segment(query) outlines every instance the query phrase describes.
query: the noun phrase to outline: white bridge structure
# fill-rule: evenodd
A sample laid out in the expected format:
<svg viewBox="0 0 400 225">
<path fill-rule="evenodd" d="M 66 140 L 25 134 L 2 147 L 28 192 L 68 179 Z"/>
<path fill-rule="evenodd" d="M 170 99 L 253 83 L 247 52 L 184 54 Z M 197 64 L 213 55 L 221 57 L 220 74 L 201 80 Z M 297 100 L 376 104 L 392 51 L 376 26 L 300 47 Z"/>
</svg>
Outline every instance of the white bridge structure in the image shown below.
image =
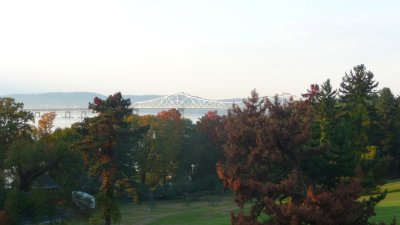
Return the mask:
<svg viewBox="0 0 400 225">
<path fill-rule="evenodd" d="M 189 94 L 182 92 L 178 92 L 178 93 L 171 95 L 158 98 L 150 100 L 144 101 L 135 102 L 132 106 L 133 109 L 168 109 L 172 108 L 179 109 L 228 109 L 232 106 L 232 102 L 226 102 L 211 100 L 193 96 Z"/>
<path fill-rule="evenodd" d="M 182 112 L 186 109 L 204 109 L 215 110 L 224 109 L 226 110 L 230 108 L 234 102 L 226 102 L 206 99 L 198 97 L 182 92 L 178 92 L 178 93 L 153 99 L 151 100 L 134 102 L 130 107 L 136 113 L 138 113 L 140 109 L 170 109 L 174 108 Z M 48 107 L 44 108 L 38 107 L 33 108 L 25 108 L 24 111 L 31 111 L 37 119 L 40 117 L 42 113 L 49 112 L 55 112 L 63 118 L 75 118 L 71 115 L 76 115 L 80 118 L 90 117 L 93 113 L 90 109 L 86 108 L 78 107 Z"/>
</svg>

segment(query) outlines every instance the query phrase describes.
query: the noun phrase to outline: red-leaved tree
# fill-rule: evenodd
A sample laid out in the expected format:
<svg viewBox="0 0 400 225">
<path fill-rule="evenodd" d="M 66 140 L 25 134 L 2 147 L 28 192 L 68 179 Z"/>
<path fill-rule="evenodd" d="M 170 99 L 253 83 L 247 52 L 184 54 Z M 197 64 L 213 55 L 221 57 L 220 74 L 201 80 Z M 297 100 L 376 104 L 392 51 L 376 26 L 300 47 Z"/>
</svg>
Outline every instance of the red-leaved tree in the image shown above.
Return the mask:
<svg viewBox="0 0 400 225">
<path fill-rule="evenodd" d="M 232 224 L 240 225 L 249 224 L 298 225 L 302 224 L 329 225 L 339 224 L 358 225 L 368 224 L 368 218 L 374 214 L 374 207 L 385 195 L 381 195 L 364 200 L 360 200 L 362 190 L 360 173 L 355 177 L 345 177 L 338 182 L 334 188 L 329 189 L 310 178 L 303 166 L 306 162 L 318 155 L 325 154 L 325 150 L 310 142 L 311 130 L 313 122 L 313 116 L 311 104 L 311 97 L 304 101 L 283 101 L 276 96 L 272 101 L 266 98 L 260 99 L 254 90 L 251 97 L 245 101 L 243 108 L 235 106 L 229 110 L 224 128 L 225 138 L 224 150 L 226 161 L 217 165 L 218 174 L 224 185 L 232 189 L 236 194 L 236 202 L 242 210 L 236 215 L 232 213 Z M 245 205 L 250 206 L 250 210 L 243 210 Z"/>
</svg>

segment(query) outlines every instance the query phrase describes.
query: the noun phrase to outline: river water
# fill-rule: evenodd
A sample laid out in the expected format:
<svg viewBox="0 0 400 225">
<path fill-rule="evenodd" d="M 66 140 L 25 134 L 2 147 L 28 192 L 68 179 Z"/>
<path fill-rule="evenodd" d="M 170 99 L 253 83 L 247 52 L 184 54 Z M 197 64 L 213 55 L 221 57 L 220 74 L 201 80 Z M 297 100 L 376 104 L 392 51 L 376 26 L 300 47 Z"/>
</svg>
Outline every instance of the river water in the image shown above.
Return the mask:
<svg viewBox="0 0 400 225">
<path fill-rule="evenodd" d="M 71 115 L 65 115 L 65 112 L 57 112 L 57 115 L 54 122 L 54 128 L 61 128 L 70 127 L 73 123 L 80 122 L 82 121 L 84 116 L 85 116 L 81 111 L 75 110 L 77 111 L 71 111 Z M 195 123 L 210 110 L 202 109 L 185 109 L 182 114 L 183 117 L 189 119 L 194 123 Z M 140 109 L 139 111 L 139 115 L 157 115 L 157 113 L 163 111 L 162 109 L 158 110 L 154 109 Z M 227 111 L 228 110 L 217 110 L 218 114 L 221 115 L 226 115 Z M 87 111 L 86 116 L 89 117 L 93 117 L 97 114 L 90 112 L 92 111 Z M 36 126 L 39 119 L 40 118 L 35 118 L 35 124 Z M 210 111 L 214 111 L 216 110 L 212 110 Z M 42 114 L 44 113 L 43 111 Z"/>
</svg>

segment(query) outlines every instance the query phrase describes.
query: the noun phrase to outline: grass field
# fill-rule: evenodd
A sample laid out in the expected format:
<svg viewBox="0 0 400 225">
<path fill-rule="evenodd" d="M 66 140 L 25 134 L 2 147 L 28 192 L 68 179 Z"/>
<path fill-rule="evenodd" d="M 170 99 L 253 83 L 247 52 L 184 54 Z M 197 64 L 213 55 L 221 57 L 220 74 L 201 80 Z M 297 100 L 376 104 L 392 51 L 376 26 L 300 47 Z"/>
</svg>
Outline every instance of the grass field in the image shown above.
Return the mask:
<svg viewBox="0 0 400 225">
<path fill-rule="evenodd" d="M 400 221 L 400 180 L 396 181 L 390 182 L 386 184 L 382 187 L 383 190 L 387 189 L 388 193 L 385 199 L 379 203 L 377 207 L 376 206 L 376 211 L 377 215 L 373 218 L 373 221 L 382 221 L 387 222 L 391 221 L 394 216 L 396 217 L 398 225 Z"/>
<path fill-rule="evenodd" d="M 235 204 L 233 199 L 233 195 L 227 195 L 222 198 L 222 201 L 217 204 L 211 204 L 212 202 L 207 199 L 203 199 L 191 202 L 190 206 L 185 205 L 182 201 L 177 200 L 165 201 L 157 201 L 154 209 L 149 209 L 149 205 L 145 203 L 141 205 L 130 203 L 122 203 L 121 206 L 122 219 L 119 224 L 122 225 L 203 225 L 226 225 L 230 224 L 230 212 L 238 209 Z M 388 189 L 388 196 L 376 207 L 377 215 L 371 220 L 389 222 L 395 216 L 400 220 L 400 181 L 388 183 L 381 188 L 384 189 Z M 75 224 L 86 224 L 81 222 L 71 221 L 70 225 Z"/>
</svg>

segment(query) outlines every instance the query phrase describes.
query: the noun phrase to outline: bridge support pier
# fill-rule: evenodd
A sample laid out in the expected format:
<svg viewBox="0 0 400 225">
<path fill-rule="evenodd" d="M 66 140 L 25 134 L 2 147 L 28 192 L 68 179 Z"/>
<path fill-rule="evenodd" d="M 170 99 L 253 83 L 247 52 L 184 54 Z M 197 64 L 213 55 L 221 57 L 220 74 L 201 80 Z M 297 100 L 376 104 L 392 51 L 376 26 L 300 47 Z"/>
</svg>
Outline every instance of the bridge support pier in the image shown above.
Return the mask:
<svg viewBox="0 0 400 225">
<path fill-rule="evenodd" d="M 41 114 L 41 112 L 39 111 L 35 111 L 34 114 L 34 118 L 40 118 Z"/>
<path fill-rule="evenodd" d="M 87 111 L 81 111 L 81 115 L 80 118 L 83 119 L 87 117 Z"/>
<path fill-rule="evenodd" d="M 184 118 L 184 108 L 178 108 L 178 110 L 181 114 L 181 117 Z"/>
<path fill-rule="evenodd" d="M 70 119 L 71 117 L 71 111 L 65 111 L 65 118 L 66 118 Z"/>
</svg>

